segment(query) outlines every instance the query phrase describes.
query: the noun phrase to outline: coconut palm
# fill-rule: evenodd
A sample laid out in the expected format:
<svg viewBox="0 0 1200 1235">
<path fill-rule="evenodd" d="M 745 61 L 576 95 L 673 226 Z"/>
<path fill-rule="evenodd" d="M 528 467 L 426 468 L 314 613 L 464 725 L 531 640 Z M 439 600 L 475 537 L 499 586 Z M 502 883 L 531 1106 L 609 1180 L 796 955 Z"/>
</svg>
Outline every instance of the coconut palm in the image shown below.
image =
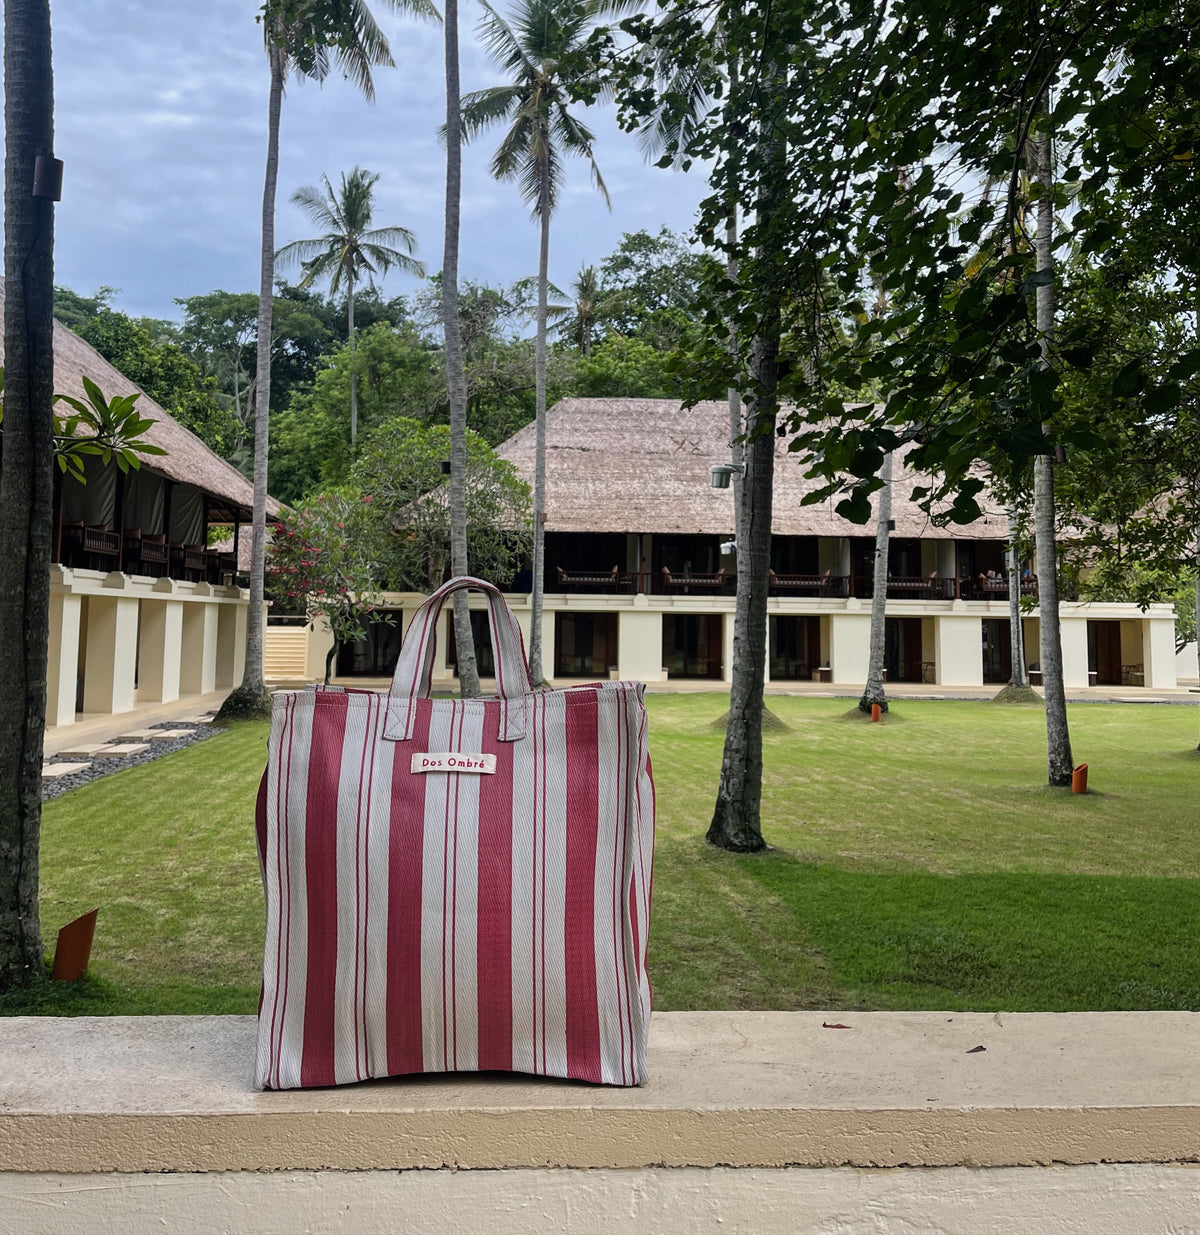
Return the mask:
<svg viewBox="0 0 1200 1235">
<path fill-rule="evenodd" d="M 509 125 L 491 162 L 492 175 L 499 180 L 515 180 L 540 227 L 537 327 L 535 361 L 536 409 L 536 443 L 532 617 L 530 664 L 534 682 L 543 681 L 541 625 L 544 565 L 546 348 L 550 219 L 563 191 L 565 156 L 574 155 L 588 161 L 594 185 L 608 203 L 608 193 L 593 155 L 594 134 L 566 108 L 572 87 L 579 84 L 579 74 L 567 67 L 581 62 L 584 43 L 596 18 L 628 6 L 608 0 L 518 0 L 510 22 L 483 0 L 484 15 L 478 30 L 495 63 L 509 76 L 508 84 L 470 93 L 462 99 L 461 128 L 466 141 L 495 124 Z"/>
<path fill-rule="evenodd" d="M 570 286 L 572 305 L 551 306 L 551 313 L 561 319 L 556 326 L 558 333 L 576 343 L 585 357 L 590 355 L 594 331 L 604 304 L 604 294 L 600 286 L 599 277 L 595 267 L 589 265 L 582 267 Z"/>
<path fill-rule="evenodd" d="M 441 313 L 444 331 L 451 442 L 450 513 L 451 535 L 451 571 L 454 578 L 468 574 L 466 486 L 467 447 L 466 440 L 467 397 L 458 280 L 458 269 L 461 216 L 461 155 L 462 131 L 457 0 L 445 0 L 444 41 L 447 164 L 444 221 L 443 267 L 441 277 Z M 464 697 L 476 697 L 480 691 L 468 602 L 465 591 L 457 591 L 452 599 L 459 687 Z"/>
<path fill-rule="evenodd" d="M 271 347 L 275 247 L 274 238 L 275 205 L 279 155 L 279 129 L 284 82 L 289 72 L 320 82 L 334 65 L 356 84 L 369 101 L 374 99 L 373 67 L 394 65 L 389 47 L 365 0 L 267 0 L 260 15 L 270 72 L 267 155 L 262 210 L 260 284 L 255 402 L 254 485 L 247 648 L 243 681 L 222 706 L 223 717 L 265 715 L 269 706 L 263 678 L 264 623 L 263 617 Z M 425 17 L 438 16 L 430 0 L 381 0 L 389 8 Z"/>
<path fill-rule="evenodd" d="M 8 0 L 4 6 L 4 110 L 7 177 L 4 188 L 4 350 L 8 384 L 4 394 L 4 454 L 0 492 L 0 633 L 0 992 L 44 977 L 38 913 L 38 846 L 41 816 L 41 771 L 46 704 L 47 643 L 49 630 L 53 455 L 53 206 L 48 196 L 31 194 L 36 159 L 53 148 L 53 93 L 50 10 L 47 0 Z"/>
<path fill-rule="evenodd" d="M 290 242 L 275 253 L 276 266 L 300 263 L 304 272 L 298 287 L 309 288 L 315 281 L 328 279 L 330 294 L 335 298 L 344 287 L 347 298 L 348 340 L 352 355 L 355 349 L 355 289 L 365 279 L 373 287 L 374 277 L 393 269 L 424 278 L 424 266 L 412 256 L 416 241 L 412 232 L 402 227 L 373 228 L 374 188 L 381 175 L 356 167 L 349 174 L 343 173 L 337 190 L 323 174 L 320 186 L 306 186 L 296 190 L 291 199 L 324 234 L 315 238 Z M 351 446 L 357 443 L 357 373 L 351 368 Z"/>
</svg>

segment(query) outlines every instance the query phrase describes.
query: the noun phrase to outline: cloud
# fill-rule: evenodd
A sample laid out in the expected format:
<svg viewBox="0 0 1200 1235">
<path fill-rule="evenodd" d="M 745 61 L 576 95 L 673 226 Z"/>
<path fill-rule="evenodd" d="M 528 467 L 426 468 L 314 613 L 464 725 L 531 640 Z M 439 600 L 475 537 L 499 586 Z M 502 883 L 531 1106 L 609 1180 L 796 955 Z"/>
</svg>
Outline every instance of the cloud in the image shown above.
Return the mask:
<svg viewBox="0 0 1200 1235">
<path fill-rule="evenodd" d="M 175 298 L 221 288 L 257 291 L 268 80 L 255 0 L 64 0 L 53 7 L 56 92 L 56 151 L 66 164 L 64 198 L 56 218 L 56 280 L 86 293 L 105 283 L 123 289 L 118 304 L 133 314 L 176 316 Z M 392 46 L 397 68 L 377 70 L 374 107 L 341 79 L 289 83 L 283 107 L 276 235 L 278 244 L 310 234 L 311 225 L 288 200 L 295 189 L 358 164 L 379 172 L 376 222 L 407 226 L 416 232 L 420 256 L 432 272 L 441 266 L 445 164 L 435 131 L 445 118 L 441 27 L 376 12 Z M 592 188 L 585 164 L 574 162 L 552 232 L 551 277 L 562 287 L 579 267 L 612 252 L 625 230 L 689 227 L 704 189 L 701 178 L 644 166 L 632 137 L 619 131 L 612 112 L 594 108 L 587 118 L 597 135 L 596 155 L 614 200 L 611 215 Z M 460 272 L 464 278 L 505 283 L 537 271 L 537 231 L 515 185 L 492 182 L 486 168 L 498 135 L 485 133 L 464 155 Z M 478 89 L 499 80 L 482 50 L 469 42 L 473 23 L 468 9 L 461 24 L 463 90 Z M 413 282 L 393 274 L 388 290 L 406 290 Z"/>
</svg>

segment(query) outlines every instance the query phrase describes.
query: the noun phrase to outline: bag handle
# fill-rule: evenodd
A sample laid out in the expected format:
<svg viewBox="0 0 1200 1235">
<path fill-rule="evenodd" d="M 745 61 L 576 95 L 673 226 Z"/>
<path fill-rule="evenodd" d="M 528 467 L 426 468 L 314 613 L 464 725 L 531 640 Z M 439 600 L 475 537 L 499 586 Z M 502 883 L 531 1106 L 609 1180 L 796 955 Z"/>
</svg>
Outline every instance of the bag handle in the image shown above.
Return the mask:
<svg viewBox="0 0 1200 1235">
<path fill-rule="evenodd" d="M 470 589 L 482 590 L 487 596 L 490 635 L 501 707 L 499 736 L 501 741 L 517 741 L 525 735 L 525 697 L 533 690 L 520 629 L 501 592 L 491 583 L 469 576 L 459 576 L 448 581 L 435 591 L 416 612 L 405 635 L 389 693 L 388 716 L 383 736 L 389 740 L 411 740 L 416 714 L 415 701 L 430 696 L 438 620 L 446 599 L 456 591 Z"/>
</svg>

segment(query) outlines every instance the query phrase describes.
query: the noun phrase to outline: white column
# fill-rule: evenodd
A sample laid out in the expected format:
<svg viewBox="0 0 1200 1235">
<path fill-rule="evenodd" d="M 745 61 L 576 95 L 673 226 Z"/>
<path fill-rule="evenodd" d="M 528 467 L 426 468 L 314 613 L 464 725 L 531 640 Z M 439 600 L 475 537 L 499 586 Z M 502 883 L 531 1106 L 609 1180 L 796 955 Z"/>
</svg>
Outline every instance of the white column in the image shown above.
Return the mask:
<svg viewBox="0 0 1200 1235">
<path fill-rule="evenodd" d="M 1178 685 L 1175 646 L 1174 623 L 1172 619 L 1147 619 L 1141 621 L 1145 686 L 1160 689 L 1175 689 Z"/>
<path fill-rule="evenodd" d="M 46 722 L 48 726 L 68 725 L 74 723 L 78 672 L 81 608 L 81 596 L 57 591 L 51 594 L 47 674 L 47 711 Z"/>
<path fill-rule="evenodd" d="M 243 677 L 248 616 L 248 606 L 240 603 L 232 603 L 219 605 L 217 641 L 216 688 L 233 687 L 239 685 Z"/>
<path fill-rule="evenodd" d="M 829 661 L 833 683 L 853 685 L 865 685 L 869 664 L 870 614 L 833 614 L 830 618 L 830 650 Z"/>
<path fill-rule="evenodd" d="M 732 684 L 734 659 L 734 637 L 735 615 L 731 613 L 721 614 L 722 620 L 722 642 L 723 646 L 722 669 L 722 680 L 728 684 Z"/>
<path fill-rule="evenodd" d="M 203 694 L 216 690 L 216 663 L 218 616 L 218 605 L 204 601 L 184 602 L 182 634 L 182 661 L 180 679 L 181 694 Z"/>
<path fill-rule="evenodd" d="M 942 685 L 968 686 L 983 685 L 982 644 L 982 618 L 958 615 L 950 617 L 938 616 L 934 618 L 935 634 L 935 681 Z"/>
<path fill-rule="evenodd" d="M 618 619 L 618 673 L 620 679 L 655 683 L 667 680 L 663 670 L 662 643 L 662 614 L 658 610 L 619 610 Z"/>
<path fill-rule="evenodd" d="M 137 658 L 138 618 L 139 603 L 136 598 L 90 595 L 89 599 L 83 709 L 87 713 L 120 713 L 132 710 L 135 705 L 135 678 Z"/>
<path fill-rule="evenodd" d="M 1088 666 L 1087 621 L 1085 617 L 1073 618 L 1060 617 L 1060 624 L 1064 687 L 1083 688 L 1089 686 Z"/>
<path fill-rule="evenodd" d="M 140 621 L 138 691 L 140 699 L 144 701 L 169 702 L 179 698 L 182 656 L 183 602 L 179 600 L 147 600 L 141 601 Z"/>
<path fill-rule="evenodd" d="M 305 675 L 307 680 L 319 683 L 324 681 L 326 661 L 329 651 L 333 645 L 332 631 L 327 620 L 322 616 L 312 623 L 312 629 L 307 628 L 306 657 Z"/>
</svg>

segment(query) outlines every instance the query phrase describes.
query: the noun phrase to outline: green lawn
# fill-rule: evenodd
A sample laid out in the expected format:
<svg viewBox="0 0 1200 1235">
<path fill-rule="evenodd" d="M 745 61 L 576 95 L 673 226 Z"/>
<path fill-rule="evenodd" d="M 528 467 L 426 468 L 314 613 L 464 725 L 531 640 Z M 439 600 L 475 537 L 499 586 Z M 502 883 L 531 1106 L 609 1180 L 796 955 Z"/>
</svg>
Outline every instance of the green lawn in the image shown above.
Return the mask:
<svg viewBox="0 0 1200 1235">
<path fill-rule="evenodd" d="M 727 695 L 651 696 L 651 738 L 659 807 L 651 962 L 658 1008 L 1200 1009 L 1200 812 L 1197 808 L 1199 710 L 1161 705 L 1077 705 L 1070 710 L 1075 755 L 1089 763 L 1092 792 L 1084 797 L 1047 789 L 1041 711 L 971 702 L 902 701 L 880 726 L 847 717 L 847 700 L 775 697 L 769 704 L 789 729 L 767 737 L 763 827 L 773 850 L 753 857 L 718 853 L 703 843 L 719 767 L 722 737 L 713 727 Z M 73 988 L 55 986 L 30 1001 L 0 1003 L 0 1011 L 133 1012 L 252 1012 L 256 1006 L 262 899 L 251 828 L 253 799 L 265 754 L 265 726 L 244 726 L 149 765 L 93 783 L 47 804 L 43 840 L 43 919 L 48 945 L 61 923 L 96 904 L 101 906 L 91 978 Z"/>
</svg>

